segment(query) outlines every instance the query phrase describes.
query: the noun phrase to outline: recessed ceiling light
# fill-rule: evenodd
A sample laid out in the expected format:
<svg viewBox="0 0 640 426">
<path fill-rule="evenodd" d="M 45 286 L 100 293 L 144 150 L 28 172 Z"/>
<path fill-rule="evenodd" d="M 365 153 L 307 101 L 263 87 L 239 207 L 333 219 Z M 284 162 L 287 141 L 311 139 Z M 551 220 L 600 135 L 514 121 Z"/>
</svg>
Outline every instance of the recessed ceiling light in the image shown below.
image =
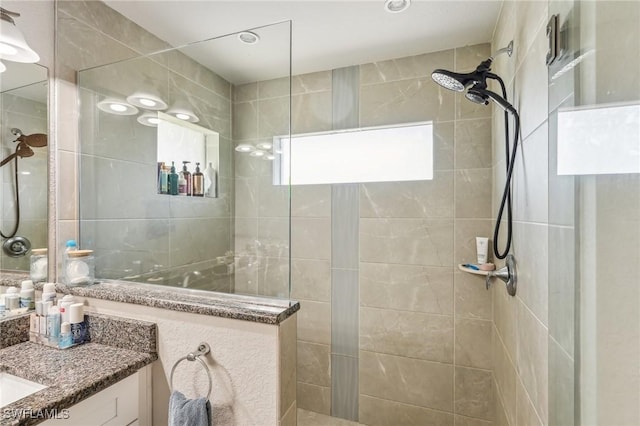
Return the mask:
<svg viewBox="0 0 640 426">
<path fill-rule="evenodd" d="M 275 155 L 271 154 L 268 154 L 263 157 L 263 160 L 270 161 L 274 160 L 275 159 Z"/>
<path fill-rule="evenodd" d="M 157 127 L 158 124 L 160 120 L 158 118 L 156 113 L 144 113 L 137 118 L 137 120 L 140 124 L 151 127 Z"/>
<path fill-rule="evenodd" d="M 265 151 L 259 150 L 254 150 L 256 151 L 252 151 L 249 155 L 253 157 L 262 157 L 266 154 Z"/>
<path fill-rule="evenodd" d="M 175 108 L 167 112 L 169 114 L 181 120 L 190 122 L 194 123 L 199 122 L 199 118 L 192 112 L 185 109 L 175 109 Z"/>
<path fill-rule="evenodd" d="M 167 108 L 167 104 L 158 96 L 150 93 L 137 92 L 127 98 L 127 102 L 137 107 L 138 107 L 150 110 L 163 110 Z"/>
<path fill-rule="evenodd" d="M 111 114 L 120 115 L 133 115 L 137 114 L 139 110 L 136 107 L 129 104 L 122 100 L 111 98 L 107 98 L 97 104 L 97 106 L 100 110 Z"/>
<path fill-rule="evenodd" d="M 386 11 L 393 13 L 398 13 L 403 11 L 407 9 L 410 5 L 410 0 L 386 0 L 384 6 Z"/>
<path fill-rule="evenodd" d="M 272 143 L 268 142 L 257 143 L 256 147 L 262 150 L 269 150 L 273 147 Z"/>
<path fill-rule="evenodd" d="M 20 17 L 19 13 L 12 12 L 5 9 L 0 9 L 0 57 L 16 62 L 29 63 L 34 63 L 40 60 L 39 56 L 27 43 L 21 31 L 16 27 L 14 18 Z"/>
<path fill-rule="evenodd" d="M 243 31 L 245 32 L 240 32 L 238 35 L 238 39 L 242 42 L 246 44 L 256 44 L 260 39 L 260 37 L 256 34 L 252 32 L 248 31 Z"/>
<path fill-rule="evenodd" d="M 255 149 L 255 147 L 249 144 L 239 144 L 239 145 L 235 147 L 235 151 L 244 153 L 248 153 L 254 151 Z"/>
</svg>

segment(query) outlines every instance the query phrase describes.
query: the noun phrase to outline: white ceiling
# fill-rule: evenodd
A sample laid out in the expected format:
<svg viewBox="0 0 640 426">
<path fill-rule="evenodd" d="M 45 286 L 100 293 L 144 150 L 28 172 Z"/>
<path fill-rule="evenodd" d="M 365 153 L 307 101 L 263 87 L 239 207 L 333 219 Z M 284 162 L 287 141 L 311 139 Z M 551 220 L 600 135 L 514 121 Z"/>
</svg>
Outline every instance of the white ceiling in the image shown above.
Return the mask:
<svg viewBox="0 0 640 426">
<path fill-rule="evenodd" d="M 407 11 L 393 14 L 383 10 L 384 0 L 307 1 L 303 0 L 275 1 L 221 1 L 217 0 L 185 1 L 164 0 L 160 1 L 105 0 L 106 4 L 173 46 L 178 46 L 287 20 L 292 20 L 292 74 L 300 74 L 419 54 L 490 41 L 502 2 L 498 0 L 488 1 L 471 0 L 463 1 L 450 0 L 446 1 L 414 0 Z M 257 48 L 251 55 L 258 66 L 248 66 L 248 62 L 237 61 L 237 66 L 225 66 L 220 63 L 235 63 L 230 59 L 224 59 L 223 53 L 207 57 L 202 50 L 187 53 L 234 83 L 270 79 L 282 74 L 282 64 L 273 64 L 286 48 L 281 41 L 269 44 L 263 38 L 259 44 L 261 60 L 255 59 Z M 235 51 L 228 46 L 224 51 L 225 56 Z"/>
</svg>

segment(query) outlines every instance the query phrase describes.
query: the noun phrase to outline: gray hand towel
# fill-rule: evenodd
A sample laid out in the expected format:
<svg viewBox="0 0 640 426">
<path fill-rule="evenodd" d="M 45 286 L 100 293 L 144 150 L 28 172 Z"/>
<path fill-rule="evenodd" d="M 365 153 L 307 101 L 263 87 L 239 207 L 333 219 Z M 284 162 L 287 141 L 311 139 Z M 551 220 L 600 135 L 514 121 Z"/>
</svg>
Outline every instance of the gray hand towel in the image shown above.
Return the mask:
<svg viewBox="0 0 640 426">
<path fill-rule="evenodd" d="M 211 407 L 209 402 L 206 398 L 188 399 L 180 391 L 173 391 L 170 397 L 169 408 L 169 426 L 210 426 Z"/>
</svg>

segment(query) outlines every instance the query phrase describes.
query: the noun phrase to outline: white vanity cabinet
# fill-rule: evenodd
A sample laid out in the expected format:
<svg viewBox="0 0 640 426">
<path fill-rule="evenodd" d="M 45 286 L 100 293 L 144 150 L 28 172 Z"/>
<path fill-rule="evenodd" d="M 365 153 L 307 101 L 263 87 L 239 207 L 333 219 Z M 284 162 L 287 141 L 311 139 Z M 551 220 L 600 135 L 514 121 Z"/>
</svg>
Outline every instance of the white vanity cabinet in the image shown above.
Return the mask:
<svg viewBox="0 0 640 426">
<path fill-rule="evenodd" d="M 147 385 L 146 381 L 147 373 L 145 368 L 69 408 L 65 418 L 50 419 L 40 424 L 48 426 L 141 426 L 150 425 L 147 407 L 147 400 L 145 392 Z M 58 417 L 63 417 L 63 412 L 58 410 Z"/>
</svg>

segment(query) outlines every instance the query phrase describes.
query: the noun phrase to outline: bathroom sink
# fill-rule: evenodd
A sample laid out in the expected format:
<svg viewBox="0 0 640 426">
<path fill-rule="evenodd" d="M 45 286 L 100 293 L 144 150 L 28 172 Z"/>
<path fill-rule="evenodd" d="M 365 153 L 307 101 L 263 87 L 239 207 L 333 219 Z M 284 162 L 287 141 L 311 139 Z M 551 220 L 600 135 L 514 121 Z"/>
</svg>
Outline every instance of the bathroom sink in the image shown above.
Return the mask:
<svg viewBox="0 0 640 426">
<path fill-rule="evenodd" d="M 47 386 L 42 385 L 4 372 L 0 372 L 0 408 L 41 390 L 46 388 Z"/>
</svg>

